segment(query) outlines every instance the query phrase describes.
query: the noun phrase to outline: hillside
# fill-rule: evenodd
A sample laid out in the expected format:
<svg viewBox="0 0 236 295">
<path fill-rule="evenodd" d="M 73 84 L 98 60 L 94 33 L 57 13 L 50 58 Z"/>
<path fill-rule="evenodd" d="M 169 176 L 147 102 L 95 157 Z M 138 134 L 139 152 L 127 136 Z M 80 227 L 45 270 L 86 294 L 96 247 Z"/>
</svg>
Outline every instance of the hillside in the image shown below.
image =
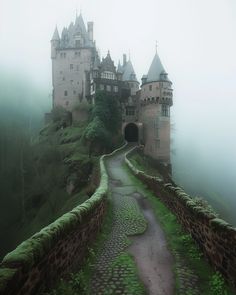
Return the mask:
<svg viewBox="0 0 236 295">
<path fill-rule="evenodd" d="M 0 213 L 2 217 L 0 224 L 0 238 L 3 242 L 1 246 L 0 255 L 2 257 L 8 252 L 12 250 L 22 241 L 26 239 L 36 232 L 76 206 L 82 203 L 92 195 L 98 183 L 99 179 L 97 165 L 99 156 L 104 153 L 109 151 L 119 144 L 122 140 L 120 134 L 117 130 L 120 122 L 118 119 L 112 127 L 111 120 L 103 113 L 112 114 L 115 119 L 114 112 L 109 112 L 109 106 L 105 101 L 115 101 L 115 98 L 107 99 L 105 94 L 99 94 L 96 103 L 92 108 L 88 107 L 88 120 L 83 122 L 72 123 L 66 119 L 66 113 L 61 109 L 54 109 L 52 116 L 52 122 L 46 126 L 41 130 L 36 138 L 29 140 L 29 138 L 21 138 L 21 144 L 12 154 L 13 156 L 17 155 L 15 163 L 19 164 L 8 170 L 9 178 L 6 184 L 5 194 L 1 200 Z M 111 107 L 115 107 L 119 116 L 119 103 L 113 103 Z"/>
</svg>

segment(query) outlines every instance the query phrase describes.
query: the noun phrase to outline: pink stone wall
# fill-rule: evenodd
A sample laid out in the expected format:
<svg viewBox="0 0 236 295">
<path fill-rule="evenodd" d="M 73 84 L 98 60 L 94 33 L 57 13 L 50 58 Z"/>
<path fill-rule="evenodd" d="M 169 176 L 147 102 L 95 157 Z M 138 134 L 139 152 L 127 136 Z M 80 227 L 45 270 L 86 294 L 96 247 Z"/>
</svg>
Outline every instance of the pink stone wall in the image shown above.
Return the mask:
<svg viewBox="0 0 236 295">
<path fill-rule="evenodd" d="M 150 156 L 155 159 L 160 160 L 167 163 L 170 163 L 170 117 L 163 117 L 161 114 L 161 105 L 155 102 L 151 102 L 141 107 L 140 117 L 140 121 L 143 122 L 144 151 L 145 154 Z"/>
</svg>

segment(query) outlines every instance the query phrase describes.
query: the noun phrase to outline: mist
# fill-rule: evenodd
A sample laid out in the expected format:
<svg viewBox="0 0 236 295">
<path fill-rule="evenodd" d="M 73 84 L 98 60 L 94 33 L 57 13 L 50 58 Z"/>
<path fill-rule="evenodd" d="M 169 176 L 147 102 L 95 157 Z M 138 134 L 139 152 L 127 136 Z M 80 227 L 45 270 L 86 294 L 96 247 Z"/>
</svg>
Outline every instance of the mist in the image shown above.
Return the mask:
<svg viewBox="0 0 236 295">
<path fill-rule="evenodd" d="M 147 73 L 155 52 L 156 40 L 158 45 L 158 53 L 173 84 L 174 94 L 174 104 L 171 111 L 172 129 L 172 162 L 174 179 L 190 193 L 207 198 L 224 219 L 236 225 L 236 217 L 234 213 L 236 206 L 236 138 L 235 134 L 236 118 L 236 61 L 235 57 L 236 47 L 236 4 L 234 0 L 166 0 L 148 0 L 143 2 L 119 0 L 121 1 L 102 0 L 98 2 L 94 0 L 83 1 L 68 0 L 32 1 L 2 0 L 0 6 L 0 40 L 1 48 L 0 63 L 1 67 L 0 86 L 0 104 L 7 110 L 1 113 L 1 117 L 9 121 L 14 119 L 14 112 L 21 112 L 23 121 L 30 122 L 31 118 L 36 119 L 38 128 L 43 121 L 43 113 L 51 108 L 51 75 L 50 42 L 56 24 L 60 32 L 75 19 L 76 9 L 82 12 L 85 22 L 94 20 L 94 37 L 102 57 L 110 50 L 112 59 L 117 63 L 124 52 L 129 54 L 138 78 Z"/>
</svg>

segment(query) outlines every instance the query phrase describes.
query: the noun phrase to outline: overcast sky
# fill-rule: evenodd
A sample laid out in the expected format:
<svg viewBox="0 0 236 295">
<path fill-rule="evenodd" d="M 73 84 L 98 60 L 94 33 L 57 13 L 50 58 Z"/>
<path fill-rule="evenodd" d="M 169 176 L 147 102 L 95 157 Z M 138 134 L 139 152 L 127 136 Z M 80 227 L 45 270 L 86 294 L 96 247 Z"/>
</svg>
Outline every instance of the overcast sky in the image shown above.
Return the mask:
<svg viewBox="0 0 236 295">
<path fill-rule="evenodd" d="M 109 49 L 116 64 L 124 52 L 130 55 L 138 78 L 147 73 L 155 52 L 155 43 L 158 42 L 158 53 L 166 70 L 169 74 L 169 78 L 173 81 L 174 97 L 174 105 L 172 109 L 172 121 L 175 126 L 173 131 L 174 145 L 178 159 L 184 158 L 186 153 L 192 151 L 189 164 L 194 156 L 196 161 L 192 164 L 201 166 L 205 162 L 209 163 L 219 170 L 215 164 L 221 162 L 224 167 L 221 172 L 235 178 L 236 174 L 236 60 L 236 0 L 147 0 L 143 1 L 131 0 L 86 0 L 81 1 L 67 0 L 0 0 L 0 64 L 2 69 L 25 75 L 31 81 L 51 91 L 51 76 L 50 39 L 57 24 L 60 34 L 62 29 L 75 19 L 76 10 L 81 11 L 85 22 L 94 21 L 94 37 L 103 57 Z"/>
</svg>

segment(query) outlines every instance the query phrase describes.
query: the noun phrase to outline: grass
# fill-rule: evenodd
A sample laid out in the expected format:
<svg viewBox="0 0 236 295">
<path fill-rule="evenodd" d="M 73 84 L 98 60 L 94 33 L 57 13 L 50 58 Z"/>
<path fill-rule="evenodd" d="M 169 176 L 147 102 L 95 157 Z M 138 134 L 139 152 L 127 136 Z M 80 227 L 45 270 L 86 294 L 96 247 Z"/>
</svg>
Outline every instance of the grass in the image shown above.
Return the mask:
<svg viewBox="0 0 236 295">
<path fill-rule="evenodd" d="M 139 180 L 133 175 L 127 166 L 124 167 L 128 172 L 136 185 L 142 189 L 144 194 L 151 204 L 157 219 L 160 223 L 165 233 L 169 248 L 175 259 L 174 271 L 176 275 L 176 295 L 190 295 L 195 294 L 191 288 L 187 288 L 184 292 L 181 288 L 180 275 L 183 275 L 191 280 L 192 276 L 192 269 L 199 279 L 198 284 L 198 288 L 203 295 L 231 295 L 235 294 L 226 283 L 221 275 L 213 270 L 205 260 L 200 250 L 189 234 L 186 233 L 178 222 L 175 216 L 149 189 Z M 181 261 L 183 261 L 187 266 L 188 270 L 184 272 L 182 268 Z"/>
<path fill-rule="evenodd" d="M 145 160 L 145 156 L 142 157 L 141 155 L 136 152 L 131 155 L 129 159 L 132 164 L 139 170 L 144 171 L 148 174 L 152 176 L 154 176 L 162 178 L 162 176 L 158 171 L 158 170 L 154 168 L 150 165 L 148 160 Z"/>
<path fill-rule="evenodd" d="M 122 269 L 120 268 L 124 269 L 124 276 L 120 276 L 121 282 L 120 280 L 120 284 L 124 286 L 125 291 L 129 294 L 142 295 L 146 294 L 146 291 L 143 284 L 140 281 L 138 277 L 137 267 L 132 256 L 126 252 L 122 252 L 115 260 L 112 264 L 111 267 L 111 271 L 116 274 L 117 270 Z M 105 295 L 110 295 L 114 294 L 112 289 L 108 289 L 104 294 Z M 127 272 L 125 271 L 130 269 L 134 270 L 131 272 Z"/>
</svg>

